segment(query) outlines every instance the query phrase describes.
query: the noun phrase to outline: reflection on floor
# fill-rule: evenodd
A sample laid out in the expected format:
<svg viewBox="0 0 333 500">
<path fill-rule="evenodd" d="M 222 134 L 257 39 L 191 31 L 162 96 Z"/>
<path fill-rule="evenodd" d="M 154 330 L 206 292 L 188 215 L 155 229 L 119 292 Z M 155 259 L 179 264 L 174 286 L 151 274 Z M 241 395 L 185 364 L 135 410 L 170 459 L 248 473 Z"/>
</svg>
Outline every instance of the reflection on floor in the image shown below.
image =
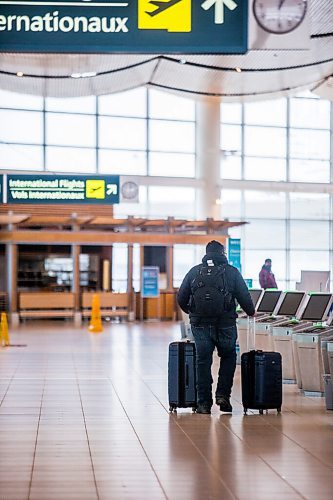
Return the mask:
<svg viewBox="0 0 333 500">
<path fill-rule="evenodd" d="M 274 410 L 261 416 L 255 411 L 244 418 L 240 401 L 239 366 L 237 371 L 232 400 L 234 411 L 232 415 L 221 415 L 217 406 L 211 415 L 197 415 L 186 409 L 170 415 L 168 411 L 167 390 L 167 352 L 169 342 L 180 337 L 179 325 L 170 323 L 120 324 L 107 324 L 102 334 L 89 334 L 86 327 L 76 329 L 66 322 L 29 321 L 10 333 L 12 347 L 0 349 L 0 500 L 45 500 L 146 499 L 199 500 L 218 499 L 275 500 L 300 499 L 327 500 L 333 498 L 333 412 L 326 411 L 323 398 L 307 398 L 300 395 L 295 385 L 284 385 L 283 413 L 279 417 Z"/>
</svg>

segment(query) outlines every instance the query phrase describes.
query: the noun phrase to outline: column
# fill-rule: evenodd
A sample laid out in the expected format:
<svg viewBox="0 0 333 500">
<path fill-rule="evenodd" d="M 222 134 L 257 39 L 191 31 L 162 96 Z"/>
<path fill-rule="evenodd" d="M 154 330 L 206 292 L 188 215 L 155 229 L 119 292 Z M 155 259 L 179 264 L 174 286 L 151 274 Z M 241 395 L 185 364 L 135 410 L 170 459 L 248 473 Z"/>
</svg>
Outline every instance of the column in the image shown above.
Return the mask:
<svg viewBox="0 0 333 500">
<path fill-rule="evenodd" d="M 128 316 L 130 322 L 135 320 L 136 311 L 135 298 L 133 284 L 133 244 L 128 244 L 127 251 L 127 292 L 128 296 L 129 316 Z"/>
<path fill-rule="evenodd" d="M 217 99 L 208 98 L 196 104 L 196 167 L 197 177 L 202 180 L 203 186 L 197 190 L 197 205 L 196 216 L 200 219 L 205 219 L 209 217 L 216 219 L 220 219 L 220 205 L 215 202 L 220 199 L 220 189 L 219 185 L 220 175 L 220 103 Z"/>
<path fill-rule="evenodd" d="M 74 320 L 75 326 L 80 326 L 82 319 L 80 307 L 81 302 L 80 283 L 80 269 L 79 260 L 81 248 L 78 244 L 74 243 L 71 247 L 71 254 L 73 266 L 72 292 L 74 295 Z M 73 213 L 72 216 L 73 223 L 72 224 L 72 231 L 78 235 L 79 230 L 79 226 L 76 221 L 77 214 Z"/>
<path fill-rule="evenodd" d="M 74 321 L 76 326 L 81 326 L 81 318 L 80 303 L 81 299 L 80 288 L 80 270 L 79 263 L 80 249 L 80 245 L 76 244 L 72 244 L 71 253 L 73 265 L 72 293 L 74 293 Z"/>
<path fill-rule="evenodd" d="M 7 280 L 7 287 L 9 310 L 11 325 L 16 326 L 20 323 L 19 322 L 17 292 L 17 265 L 18 253 L 17 244 L 9 243 L 6 246 L 6 258 Z"/>
</svg>

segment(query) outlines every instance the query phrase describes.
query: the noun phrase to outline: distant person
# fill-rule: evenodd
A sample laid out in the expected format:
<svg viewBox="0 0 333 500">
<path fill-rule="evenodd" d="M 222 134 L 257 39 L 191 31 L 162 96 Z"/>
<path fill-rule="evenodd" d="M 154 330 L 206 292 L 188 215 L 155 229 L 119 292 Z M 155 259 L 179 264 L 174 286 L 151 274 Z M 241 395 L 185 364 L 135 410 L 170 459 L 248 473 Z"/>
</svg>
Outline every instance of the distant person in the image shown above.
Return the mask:
<svg viewBox="0 0 333 500">
<path fill-rule="evenodd" d="M 278 288 L 277 285 L 274 274 L 273 274 L 271 269 L 272 267 L 272 262 L 270 258 L 266 259 L 264 264 L 259 274 L 259 280 L 261 288 L 265 289 L 274 288 Z"/>
<path fill-rule="evenodd" d="M 232 412 L 230 398 L 236 364 L 236 347 L 237 333 L 236 320 L 237 316 L 235 299 L 246 313 L 251 317 L 256 313 L 247 287 L 239 271 L 234 267 L 228 264 L 223 245 L 217 241 L 213 240 L 206 245 L 206 255 L 202 258 L 202 263 L 191 268 L 184 278 L 177 295 L 178 304 L 184 312 L 188 313 L 196 348 L 196 363 L 198 404 L 197 413 L 210 414 L 213 402 L 212 395 L 212 381 L 211 368 L 214 351 L 216 347 L 220 360 L 220 364 L 216 392 L 216 402 L 222 412 Z"/>
</svg>

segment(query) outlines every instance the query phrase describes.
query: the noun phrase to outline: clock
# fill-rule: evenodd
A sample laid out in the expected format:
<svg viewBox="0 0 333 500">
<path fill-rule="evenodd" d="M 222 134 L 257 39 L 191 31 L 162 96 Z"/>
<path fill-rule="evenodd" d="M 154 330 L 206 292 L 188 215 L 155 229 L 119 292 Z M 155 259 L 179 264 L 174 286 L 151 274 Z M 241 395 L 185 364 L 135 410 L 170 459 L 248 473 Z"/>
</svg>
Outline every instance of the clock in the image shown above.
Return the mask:
<svg viewBox="0 0 333 500">
<path fill-rule="evenodd" d="M 308 4 L 308 0 L 253 0 L 253 11 L 255 19 L 261 28 L 270 33 L 275 34 L 286 34 L 296 29 L 303 21 L 307 10 Z"/>
<path fill-rule="evenodd" d="M 122 185 L 121 190 L 122 195 L 124 200 L 134 200 L 138 195 L 138 186 L 135 182 L 129 181 L 127 181 Z"/>
</svg>

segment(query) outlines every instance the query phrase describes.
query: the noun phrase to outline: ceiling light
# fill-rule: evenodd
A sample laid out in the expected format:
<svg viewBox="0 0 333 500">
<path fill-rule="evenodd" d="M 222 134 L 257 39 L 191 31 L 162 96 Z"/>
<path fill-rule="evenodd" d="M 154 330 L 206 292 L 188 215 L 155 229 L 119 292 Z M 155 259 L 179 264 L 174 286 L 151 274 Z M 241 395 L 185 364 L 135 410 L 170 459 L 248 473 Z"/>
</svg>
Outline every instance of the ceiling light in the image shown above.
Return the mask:
<svg viewBox="0 0 333 500">
<path fill-rule="evenodd" d="M 20 77 L 24 76 L 24 73 L 20 71 L 15 74 L 19 77 Z"/>
<path fill-rule="evenodd" d="M 95 72 L 86 72 L 82 73 L 75 73 L 71 74 L 71 77 L 74 78 L 84 78 L 93 77 L 97 75 L 97 73 Z"/>
<path fill-rule="evenodd" d="M 237 67 L 235 68 L 236 72 L 241 73 L 242 71 L 243 70 L 239 67 Z"/>
</svg>

